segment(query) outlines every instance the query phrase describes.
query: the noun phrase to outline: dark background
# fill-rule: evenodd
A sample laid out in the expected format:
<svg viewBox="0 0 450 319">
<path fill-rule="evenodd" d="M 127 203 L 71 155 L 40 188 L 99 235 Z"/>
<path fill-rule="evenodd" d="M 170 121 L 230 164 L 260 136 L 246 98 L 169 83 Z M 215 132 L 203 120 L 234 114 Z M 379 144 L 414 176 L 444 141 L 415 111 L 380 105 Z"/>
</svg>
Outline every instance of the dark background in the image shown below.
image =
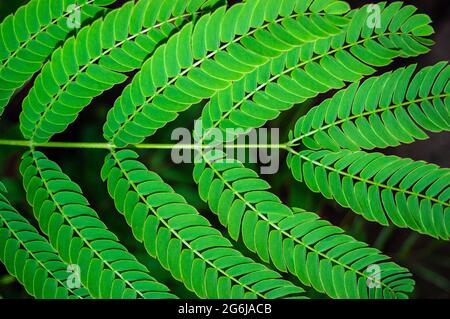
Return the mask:
<svg viewBox="0 0 450 319">
<path fill-rule="evenodd" d="M 417 283 L 413 298 L 450 298 L 450 243 L 436 240 L 408 230 L 380 226 L 366 221 L 349 210 L 341 208 L 336 204 L 308 191 L 304 185 L 294 181 L 289 170 L 282 159 L 280 172 L 273 176 L 264 177 L 274 186 L 274 192 L 282 197 L 289 205 L 305 208 L 319 213 L 322 217 L 343 228 L 358 239 L 365 241 L 391 256 L 395 261 L 411 270 Z M 157 262 L 147 255 L 142 246 L 135 241 L 128 227 L 116 211 L 99 176 L 100 169 L 106 152 L 99 150 L 65 150 L 45 149 L 45 153 L 59 164 L 68 175 L 83 188 L 85 194 L 104 222 L 120 237 L 122 241 L 144 264 L 148 265 L 155 277 L 169 286 L 180 297 L 195 297 L 159 266 Z M 433 37 L 436 43 L 430 53 L 417 59 L 402 59 L 377 73 L 414 63 L 425 66 L 444 60 L 449 60 L 450 40 L 450 8 L 448 0 L 424 0 L 420 1 L 406 1 L 418 7 L 420 12 L 426 13 L 431 16 L 436 33 Z M 170 151 L 144 151 L 141 158 L 148 167 L 157 172 L 191 203 L 197 207 L 214 225 L 223 230 L 206 206 L 198 197 L 196 187 L 192 179 L 192 165 L 175 166 L 170 159 Z M 66 132 L 55 137 L 54 141 L 75 141 L 102 142 L 102 128 L 107 112 L 122 89 L 117 87 L 94 101 L 91 106 L 84 110 L 77 121 Z M 430 139 L 392 149 L 380 150 L 386 154 L 392 154 L 435 163 L 443 167 L 450 167 L 450 133 L 432 134 Z M 32 222 L 34 222 L 30 207 L 26 203 L 18 168 L 23 149 L 0 146 L 0 175 L 9 189 L 9 198 L 17 209 Z M 0 137 L 22 139 L 17 123 L 23 99 L 31 83 L 27 88 L 14 97 L 0 121 Z M 192 128 L 194 120 L 199 117 L 201 109 L 192 108 L 149 140 L 155 143 L 170 143 L 170 133 L 173 128 L 180 127 Z M 29 298 L 19 283 L 0 266 L 0 298 Z M 282 138 L 284 141 L 295 120 L 308 108 L 299 106 L 284 114 L 270 125 L 283 128 Z M 28 1 L 14 1 L 0 0 L 0 20 Z M 349 1 L 353 9 L 371 1 Z M 310 103 L 315 105 L 325 98 L 331 96 L 332 92 Z M 246 249 L 238 242 L 238 247 L 246 254 Z M 126 1 L 119 1 L 115 5 L 119 6 Z"/>
</svg>

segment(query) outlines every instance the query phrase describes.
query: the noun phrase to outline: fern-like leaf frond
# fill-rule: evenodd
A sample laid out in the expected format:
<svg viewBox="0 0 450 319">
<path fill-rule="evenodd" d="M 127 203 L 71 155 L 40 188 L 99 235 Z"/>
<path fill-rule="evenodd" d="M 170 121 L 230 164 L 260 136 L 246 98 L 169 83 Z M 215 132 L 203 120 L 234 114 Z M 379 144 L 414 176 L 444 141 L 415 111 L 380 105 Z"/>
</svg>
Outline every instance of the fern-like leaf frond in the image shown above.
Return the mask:
<svg viewBox="0 0 450 319">
<path fill-rule="evenodd" d="M 425 139 L 429 137 L 424 130 L 438 132 L 450 130 L 450 67 L 447 62 L 442 62 L 432 66 L 424 68 L 413 77 L 414 65 L 368 79 L 361 84 L 355 83 L 348 88 L 337 93 L 333 98 L 325 100 L 322 104 L 312 109 L 297 121 L 295 129 L 290 138 L 292 144 L 301 143 L 312 149 L 328 149 L 336 151 L 342 148 L 353 150 L 381 148 L 392 146 L 397 146 L 401 143 L 411 143 L 416 139 Z"/>
<path fill-rule="evenodd" d="M 277 118 L 281 112 L 329 90 L 343 88 L 346 82 L 354 82 L 376 71 L 375 67 L 381 67 L 390 64 L 394 58 L 415 56 L 428 52 L 427 45 L 432 43 L 422 37 L 432 33 L 429 23 L 431 19 L 422 15 L 413 15 L 414 6 L 403 6 L 397 2 L 385 7 L 384 3 L 381 4 L 381 28 L 370 28 L 367 22 L 369 11 L 364 7 L 349 13 L 350 22 L 340 34 L 306 44 L 295 54 L 268 64 L 238 81 L 232 86 L 214 96 L 202 112 L 202 128 L 220 128 L 224 133 L 227 128 L 254 128 L 263 126 L 267 121 Z M 421 23 L 412 25 L 411 22 L 417 20 Z M 224 136 L 226 141 L 235 136 Z"/>
<path fill-rule="evenodd" d="M 256 263 L 233 248 L 231 243 L 202 216 L 156 174 L 150 171 L 141 163 L 137 161 L 138 155 L 129 149 L 117 152 L 113 151 L 106 158 L 101 177 L 107 182 L 109 192 L 117 208 L 121 212 L 132 229 L 136 239 L 143 243 L 150 255 L 157 258 L 163 267 L 171 272 L 174 278 L 183 282 L 188 289 L 194 292 L 201 298 L 273 298 L 302 297 L 304 290 L 283 279 L 278 273 L 261 264 Z"/>
<path fill-rule="evenodd" d="M 26 138 L 38 143 L 48 141 L 54 134 L 62 132 L 73 122 L 84 108 L 91 103 L 92 99 L 127 79 L 126 74 L 139 68 L 148 56 L 179 27 L 199 14 L 198 10 L 210 5 L 214 5 L 221 0 L 209 1 L 162 0 L 150 1 L 129 2 L 118 9 L 112 11 L 103 18 L 96 20 L 93 24 L 82 29 L 76 36 L 65 41 L 64 45 L 54 52 L 49 63 L 45 65 L 23 104 L 23 111 L 20 118 L 22 132 Z"/>
<path fill-rule="evenodd" d="M 257 173 L 244 167 L 240 162 L 226 158 L 224 153 L 216 151 L 202 154 L 203 161 L 195 165 L 194 178 L 199 187 L 200 196 L 218 216 L 221 223 L 227 227 L 231 237 L 236 240 L 241 236 L 244 244 L 266 262 L 271 262 L 281 271 L 290 273 L 296 276 L 305 284 L 334 298 L 405 298 L 413 289 L 414 283 L 408 270 L 395 264 L 377 250 L 344 234 L 343 230 L 319 218 L 316 214 L 296 209 L 292 209 L 283 204 L 277 196 L 270 192 L 270 185 L 258 177 Z M 368 267 L 375 264 L 381 268 L 381 276 L 376 288 L 371 288 L 368 284 L 371 277 Z"/>
<path fill-rule="evenodd" d="M 70 273 L 67 271 L 68 265 L 62 261 L 58 255 L 45 238 L 41 236 L 37 230 L 24 218 L 14 209 L 4 195 L 5 188 L 0 181 L 0 260 L 5 264 L 6 268 L 10 274 L 16 277 L 30 295 L 36 298 L 55 299 L 80 298 L 89 298 L 89 294 L 85 288 L 78 288 L 72 289 L 68 287 L 67 280 Z"/>
<path fill-rule="evenodd" d="M 341 23 L 343 19 L 327 13 L 334 13 L 335 8 L 329 5 L 331 1 L 310 1 L 306 7 L 304 1 L 284 1 L 285 5 L 280 6 L 280 0 L 255 0 L 235 5 L 227 10 L 223 7 L 210 14 L 203 15 L 195 25 L 191 23 L 187 25 L 178 33 L 171 37 L 167 44 L 159 47 L 134 78 L 131 84 L 126 88 L 109 113 L 104 129 L 105 138 L 118 146 L 139 143 L 177 117 L 178 113 L 228 87 L 248 73 L 287 52 L 315 40 L 339 33 L 340 29 L 336 25 L 336 20 Z M 262 12 L 255 16 L 253 12 Z"/>
<path fill-rule="evenodd" d="M 23 179 L 28 201 L 33 207 L 35 216 L 39 223 L 41 230 L 48 235 L 51 244 L 56 249 L 63 260 L 71 264 L 77 264 L 81 270 L 81 281 L 88 289 L 93 298 L 174 298 L 166 286 L 158 282 L 148 274 L 148 270 L 122 245 L 114 234 L 110 232 L 94 210 L 89 207 L 87 199 L 83 196 L 80 188 L 65 175 L 57 164 L 49 160 L 43 153 L 32 150 L 24 155 L 20 169 Z"/>
<path fill-rule="evenodd" d="M 335 152 L 324 150 L 322 151 L 303 151 L 289 157 L 288 162 L 294 176 L 297 180 L 304 181 L 312 191 L 321 193 L 327 198 L 334 198 L 341 206 L 350 208 L 370 221 L 375 221 L 386 226 L 393 222 L 397 227 L 409 228 L 421 233 L 446 240 L 450 239 L 450 169 L 443 169 L 434 164 L 375 153 L 355 152 L 344 150 Z"/>
<path fill-rule="evenodd" d="M 68 11 L 69 5 L 80 11 L 80 25 L 85 24 L 97 15 L 102 13 L 105 9 L 101 7 L 115 2 L 115 0 L 67 0 L 61 1 L 33 0 L 19 8 L 16 13 L 5 18 L 0 25 L 0 115 L 16 90 L 20 88 L 38 71 L 53 52 L 68 35 L 75 30 L 68 25 L 68 19 L 73 12 Z"/>
</svg>

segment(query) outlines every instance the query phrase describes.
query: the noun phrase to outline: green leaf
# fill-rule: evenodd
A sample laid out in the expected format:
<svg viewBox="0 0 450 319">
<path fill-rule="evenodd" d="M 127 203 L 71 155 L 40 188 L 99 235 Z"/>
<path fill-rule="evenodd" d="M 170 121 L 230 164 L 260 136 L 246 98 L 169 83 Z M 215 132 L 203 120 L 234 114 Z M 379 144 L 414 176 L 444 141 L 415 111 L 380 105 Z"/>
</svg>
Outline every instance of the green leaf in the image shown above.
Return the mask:
<svg viewBox="0 0 450 319">
<path fill-rule="evenodd" d="M 28 194 L 28 198 L 35 198 L 30 203 L 33 207 L 35 215 L 43 232 L 49 237 L 50 242 L 66 263 L 79 265 L 81 272 L 81 281 L 86 287 L 93 298 L 113 298 L 113 293 L 116 298 L 174 298 L 167 287 L 155 280 L 148 272 L 147 268 L 143 265 L 119 243 L 118 239 L 99 218 L 96 212 L 88 206 L 88 202 L 82 194 L 80 188 L 63 173 L 57 164 L 49 160 L 42 152 L 30 151 L 24 155 L 20 169 L 23 176 L 24 187 Z M 108 280 L 102 278 L 110 278 L 115 281 L 121 281 L 120 290 L 112 291 Z M 122 261 L 127 261 L 127 268 L 119 266 Z M 38 188 L 34 186 L 33 180 L 40 180 Z M 53 185 L 52 189 L 49 185 Z"/>
<path fill-rule="evenodd" d="M 335 151 L 345 148 L 354 151 L 365 149 L 385 148 L 428 138 L 427 131 L 435 132 L 450 131 L 450 102 L 448 88 L 450 81 L 450 66 L 445 62 L 441 62 L 433 66 L 426 67 L 413 76 L 415 65 L 384 74 L 379 77 L 373 77 L 361 83 L 352 84 L 349 88 L 336 93 L 334 97 L 326 100 L 318 106 L 312 109 L 297 121 L 290 144 L 302 143 L 312 149 L 329 149 Z"/>
<path fill-rule="evenodd" d="M 411 229 L 423 234 L 446 240 L 450 239 L 449 217 L 450 197 L 450 170 L 422 161 L 415 161 L 394 156 L 388 156 L 378 153 L 352 152 L 348 150 L 342 150 L 335 152 L 323 150 L 321 151 L 303 151 L 294 155 L 290 162 L 290 167 L 297 179 L 306 181 L 309 188 L 316 192 L 321 192 L 325 197 L 337 200 L 341 206 L 347 207 L 371 221 L 375 221 L 386 226 L 392 223 L 399 227 Z M 331 193 L 324 192 L 322 189 L 314 188 L 309 180 L 314 182 L 320 179 L 332 189 Z"/>
<path fill-rule="evenodd" d="M 81 299 L 90 297 L 88 292 L 84 287 L 72 288 L 68 285 L 70 273 L 67 263 L 63 262 L 57 253 L 44 237 L 40 235 L 38 231 L 23 217 L 14 209 L 3 194 L 0 194 L 0 260 L 5 264 L 6 268 L 11 275 L 16 277 L 30 295 L 37 298 L 56 299 L 61 299 L 74 298 Z"/>
<path fill-rule="evenodd" d="M 286 55 L 288 51 L 298 53 L 299 48 L 310 42 L 312 46 L 314 41 L 341 32 L 340 26 L 347 21 L 343 18 L 317 14 L 327 12 L 327 6 L 319 6 L 320 0 L 310 2 L 306 8 L 295 8 L 291 6 L 281 7 L 277 0 L 251 1 L 234 5 L 229 9 L 221 8 L 212 13 L 203 15 L 196 24 L 188 24 L 178 33 L 172 36 L 167 43 L 159 47 L 136 75 L 131 83 L 116 101 L 114 107 L 109 113 L 104 128 L 104 137 L 118 146 L 139 143 L 175 118 L 177 114 L 231 86 L 234 81 L 242 79 L 246 74 L 251 73 L 269 62 Z M 172 115 L 170 120 L 156 121 L 150 113 L 160 113 L 159 109 Z M 289 37 L 289 42 L 272 35 L 271 29 L 276 25 L 277 33 Z M 307 26 L 317 26 L 309 32 L 295 32 L 301 27 L 303 31 Z M 232 74 L 223 74 L 222 69 L 230 70 Z M 283 17 L 273 21 L 275 16 L 283 14 Z M 141 88 L 138 95 L 133 88 Z M 261 12 L 261 15 L 253 15 L 253 12 Z M 314 8 L 314 13 L 306 12 Z"/>
<path fill-rule="evenodd" d="M 244 170 L 243 165 L 237 161 L 229 159 L 223 153 L 214 163 L 208 159 L 211 155 L 207 153 L 202 156 L 204 162 L 196 164 L 196 174 L 201 175 L 214 173 L 213 181 L 204 186 L 201 178 L 196 180 L 200 188 L 211 187 L 217 179 L 224 185 L 220 194 L 219 205 L 212 205 L 212 195 L 206 199 L 212 211 L 219 215 L 220 222 L 228 229 L 232 238 L 236 240 L 240 234 L 247 248 L 254 252 L 265 262 L 271 262 L 279 271 L 288 272 L 296 276 L 303 283 L 333 298 L 402 298 L 413 290 L 414 283 L 408 270 L 392 263 L 387 256 L 383 255 L 377 250 L 344 234 L 343 230 L 320 218 L 315 214 L 299 209 L 292 209 L 282 204 L 279 198 L 267 190 L 237 189 L 234 183 L 227 181 L 225 177 L 232 170 Z M 370 275 L 366 268 L 373 264 L 379 266 L 383 275 L 379 282 L 381 288 L 372 289 L 365 285 Z M 251 175 L 256 176 L 255 172 L 251 171 Z M 353 286 L 359 289 L 348 289 Z M 343 191 L 338 190 L 341 197 Z M 239 214 L 235 213 L 239 207 Z M 307 172 L 303 171 L 305 177 Z"/>
<path fill-rule="evenodd" d="M 327 30 L 326 25 L 333 22 L 342 29 L 335 31 L 329 30 L 323 36 L 310 38 L 310 42 L 285 52 L 274 60 L 270 60 L 255 70 L 241 78 L 234 84 L 212 96 L 203 111 L 201 119 L 204 129 L 219 128 L 224 132 L 222 139 L 228 141 L 235 139 L 234 135 L 226 136 L 225 129 L 230 128 L 240 128 L 245 129 L 261 127 L 269 121 L 277 118 L 280 113 L 332 89 L 342 89 L 346 82 L 355 82 L 376 71 L 374 67 L 388 66 L 397 57 L 415 56 L 429 51 L 408 27 L 400 31 L 402 24 L 397 25 L 390 13 L 397 3 L 385 7 L 381 4 L 381 12 L 382 28 L 368 29 L 366 24 L 368 11 L 366 7 L 352 11 L 346 17 L 351 21 L 347 24 L 334 17 L 325 17 L 329 20 L 314 16 L 297 21 L 289 20 L 281 22 L 282 27 L 273 27 L 271 31 L 279 30 L 300 36 L 319 28 Z M 339 133 L 335 133 L 333 138 L 340 140 L 348 147 L 355 146 Z M 332 102 L 327 102 L 334 111 L 338 109 L 333 106 L 341 100 L 342 93 Z M 321 134 L 316 137 L 328 147 L 331 142 Z M 427 19 L 417 19 L 418 24 L 429 24 Z M 305 124 L 309 125 L 312 117 L 305 119 Z M 375 93 L 380 88 L 373 87 Z M 407 7 L 397 10 L 403 12 Z M 402 41 L 397 40 L 400 36 Z"/>
<path fill-rule="evenodd" d="M 163 267 L 170 271 L 174 278 L 183 282 L 186 287 L 201 298 L 229 297 L 236 298 L 268 298 L 303 297 L 304 290 L 283 279 L 278 273 L 245 257 L 238 251 L 233 248 L 231 243 L 202 216 L 168 185 L 156 173 L 150 172 L 137 161 L 138 155 L 132 150 L 124 150 L 117 152 L 113 151 L 106 157 L 101 176 L 108 184 L 112 196 L 118 209 L 126 218 L 137 240 L 143 242 L 149 254 L 158 259 Z M 134 205 L 123 206 L 116 194 L 126 192 L 125 198 L 133 198 Z M 243 212 L 237 203 L 233 219 L 239 219 Z M 130 176 L 141 176 L 140 180 L 135 180 Z M 271 282 L 270 278 L 276 278 L 277 282 Z"/>
<path fill-rule="evenodd" d="M 54 51 L 73 31 L 68 22 L 75 13 L 69 10 L 70 6 L 76 4 L 79 9 L 81 25 L 87 25 L 91 19 L 105 11 L 103 7 L 115 2 L 115 0 L 102 1 L 96 0 L 92 1 L 84 0 L 52 1 L 51 6 L 48 2 L 41 0 L 31 0 L 25 5 L 19 8 L 16 13 L 5 18 L 0 25 L 0 116 L 3 112 L 5 107 L 15 92 L 25 85 L 50 57 Z"/>
<path fill-rule="evenodd" d="M 44 66 L 33 87 L 23 102 L 23 110 L 20 117 L 21 130 L 25 137 L 36 142 L 46 142 L 55 134 L 63 132 L 71 123 L 75 121 L 79 113 L 96 97 L 127 79 L 127 74 L 141 67 L 143 62 L 151 55 L 161 42 L 165 41 L 177 28 L 200 15 L 199 9 L 206 4 L 206 1 L 178 1 L 182 6 L 172 7 L 173 11 L 167 11 L 169 5 L 174 0 L 142 1 L 135 3 L 131 1 L 106 15 L 103 19 L 96 20 L 91 26 L 87 26 L 80 30 L 76 36 L 70 39 L 54 52 L 49 62 Z M 221 0 L 208 1 L 209 5 L 213 5 Z M 41 83 L 46 83 L 43 91 Z M 134 94 L 142 94 L 133 89 Z"/>
</svg>

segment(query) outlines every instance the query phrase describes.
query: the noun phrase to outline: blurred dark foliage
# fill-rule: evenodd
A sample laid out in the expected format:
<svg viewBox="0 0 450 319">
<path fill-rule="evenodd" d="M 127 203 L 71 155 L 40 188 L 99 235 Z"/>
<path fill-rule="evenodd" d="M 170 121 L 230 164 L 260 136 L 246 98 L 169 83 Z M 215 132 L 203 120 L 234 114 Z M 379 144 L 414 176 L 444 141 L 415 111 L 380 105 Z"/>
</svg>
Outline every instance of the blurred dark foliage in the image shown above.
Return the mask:
<svg viewBox="0 0 450 319">
<path fill-rule="evenodd" d="M 378 248 L 385 253 L 393 257 L 395 261 L 411 270 L 417 282 L 413 298 L 450 298 L 450 243 L 436 240 L 412 232 L 391 227 L 387 228 L 366 221 L 349 210 L 341 208 L 336 204 L 308 191 L 304 185 L 295 182 L 285 164 L 284 158 L 287 154 L 281 154 L 282 158 L 278 175 L 264 177 L 273 185 L 274 192 L 282 197 L 289 205 L 308 209 L 319 213 L 322 217 L 343 228 L 350 234 Z M 148 266 L 154 276 L 169 286 L 179 297 L 194 298 L 193 294 L 186 289 L 159 266 L 158 262 L 147 255 L 141 245 L 135 241 L 124 219 L 120 218 L 99 176 L 105 153 L 101 150 L 78 150 L 46 149 L 45 153 L 59 164 L 68 175 L 83 188 L 85 194 L 102 219 L 120 238 L 123 242 L 142 262 Z M 429 54 L 415 59 L 399 60 L 384 70 L 379 70 L 378 74 L 391 69 L 415 63 L 422 67 L 450 58 L 450 8 L 448 0 L 420 0 L 416 1 L 405 1 L 418 7 L 419 11 L 431 15 L 436 32 L 434 39 L 436 43 Z M 151 169 L 158 173 L 191 203 L 197 207 L 219 229 L 223 229 L 198 196 L 196 187 L 192 179 L 192 165 L 173 165 L 170 159 L 170 151 L 143 151 L 141 159 Z M 75 124 L 71 125 L 66 132 L 55 137 L 54 141 L 75 141 L 102 142 L 102 126 L 108 110 L 113 104 L 123 86 L 115 88 L 93 101 L 92 105 L 83 111 Z M 7 147 L 0 147 L 0 176 L 9 189 L 9 198 L 17 209 L 32 222 L 34 222 L 30 207 L 26 202 L 18 167 L 23 149 Z M 450 134 L 433 134 L 429 140 L 418 142 L 393 149 L 379 150 L 387 154 L 392 154 L 435 163 L 443 167 L 450 167 Z M 22 139 L 18 125 L 21 102 L 32 84 L 31 81 L 27 87 L 14 97 L 0 121 L 0 137 L 5 138 Z M 153 143 L 169 143 L 172 129 L 179 127 L 193 128 L 194 121 L 202 113 L 200 108 L 193 107 L 168 126 L 149 139 Z M 285 140 L 296 119 L 312 106 L 334 93 L 330 92 L 305 105 L 299 105 L 268 125 L 281 128 L 281 138 Z M 0 265 L 0 298 L 29 298 L 19 283 Z M 0 0 L 0 21 L 28 1 L 14 1 Z M 366 0 L 349 1 L 353 9 L 370 2 Z M 236 246 L 249 256 L 255 257 L 239 242 Z M 115 3 L 116 8 L 126 1 L 120 0 Z"/>
</svg>

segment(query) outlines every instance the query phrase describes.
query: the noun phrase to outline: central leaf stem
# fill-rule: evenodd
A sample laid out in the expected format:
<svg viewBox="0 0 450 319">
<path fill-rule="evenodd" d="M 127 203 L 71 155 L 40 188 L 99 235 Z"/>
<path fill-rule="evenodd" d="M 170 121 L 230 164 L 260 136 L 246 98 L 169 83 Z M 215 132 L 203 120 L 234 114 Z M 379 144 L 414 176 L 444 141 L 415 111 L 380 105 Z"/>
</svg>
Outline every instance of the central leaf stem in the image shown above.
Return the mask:
<svg viewBox="0 0 450 319">
<path fill-rule="evenodd" d="M 78 142 L 57 142 L 35 143 L 25 140 L 14 140 L 0 139 L 0 146 L 27 147 L 33 146 L 35 148 L 56 148 L 101 149 L 109 150 L 114 149 L 119 149 L 118 147 L 109 143 L 100 143 Z M 161 150 L 184 149 L 201 149 L 211 148 L 211 146 L 206 144 L 202 145 L 196 144 L 162 144 L 158 143 L 150 144 L 143 143 L 143 144 L 130 145 L 125 148 L 144 149 L 156 149 Z M 227 149 L 233 148 L 240 149 L 244 148 L 249 149 L 261 148 L 270 149 L 283 149 L 288 150 L 288 143 L 282 144 L 224 144 L 222 148 Z"/>
</svg>

